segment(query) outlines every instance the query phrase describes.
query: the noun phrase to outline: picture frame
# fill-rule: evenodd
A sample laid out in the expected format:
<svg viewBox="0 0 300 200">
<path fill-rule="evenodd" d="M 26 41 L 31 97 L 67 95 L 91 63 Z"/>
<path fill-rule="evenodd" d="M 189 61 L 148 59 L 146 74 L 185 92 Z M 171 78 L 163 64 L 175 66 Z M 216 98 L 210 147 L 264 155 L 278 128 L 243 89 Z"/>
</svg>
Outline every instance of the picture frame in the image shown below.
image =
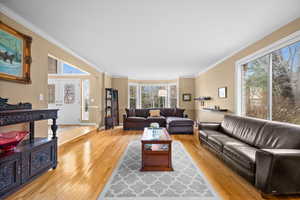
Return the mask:
<svg viewBox="0 0 300 200">
<path fill-rule="evenodd" d="M 218 88 L 218 97 L 221 98 L 227 98 L 227 87 L 222 87 Z"/>
<path fill-rule="evenodd" d="M 21 33 L 13 28 L 7 25 L 0 21 L 0 80 L 11 81 L 19 83 L 27 84 L 31 84 L 30 71 L 30 66 L 32 61 L 31 54 L 31 47 L 32 39 L 31 37 Z"/>
<path fill-rule="evenodd" d="M 191 101 L 192 97 L 191 99 L 191 95 L 192 94 L 186 93 L 182 95 L 182 100 L 185 101 Z"/>
</svg>

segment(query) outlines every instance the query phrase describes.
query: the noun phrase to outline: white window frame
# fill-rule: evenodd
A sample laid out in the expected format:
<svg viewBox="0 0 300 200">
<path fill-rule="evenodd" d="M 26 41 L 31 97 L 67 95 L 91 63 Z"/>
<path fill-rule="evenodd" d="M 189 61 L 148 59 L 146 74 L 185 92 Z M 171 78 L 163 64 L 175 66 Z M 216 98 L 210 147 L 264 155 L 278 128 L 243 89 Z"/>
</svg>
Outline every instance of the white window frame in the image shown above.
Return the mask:
<svg viewBox="0 0 300 200">
<path fill-rule="evenodd" d="M 176 87 L 176 91 L 177 89 L 176 94 L 177 101 L 176 103 L 176 107 L 178 107 L 179 103 L 179 91 L 178 84 L 176 83 L 172 83 L 168 84 L 168 95 L 167 102 L 168 100 L 167 106 L 168 104 L 168 108 L 170 108 L 171 97 L 170 93 L 171 94 L 170 90 L 171 91 L 170 87 L 175 85 Z"/>
<path fill-rule="evenodd" d="M 242 66 L 256 59 L 264 56 L 270 54 L 269 86 L 269 90 L 271 90 L 272 90 L 272 55 L 271 53 L 275 51 L 300 41 L 300 31 L 297 31 L 293 33 L 284 38 L 277 41 L 266 47 L 259 50 L 252 54 L 237 61 L 236 60 L 235 67 L 235 102 L 236 102 L 235 106 L 236 114 L 241 116 L 246 114 L 242 112 L 242 80 Z M 268 116 L 271 121 L 272 119 L 272 98 L 270 94 L 271 91 L 269 91 L 268 106 L 269 106 L 268 111 Z"/>
<path fill-rule="evenodd" d="M 169 91 L 168 90 L 168 84 L 164 84 L 154 83 L 155 84 L 149 83 L 142 83 L 144 84 L 139 84 L 139 97 L 141 96 L 141 88 L 144 86 L 155 86 L 162 87 L 166 87 L 167 92 L 167 96 L 165 104 L 165 108 L 166 107 L 170 106 L 168 104 Z M 141 108 L 142 102 L 141 103 L 141 98 L 139 98 L 139 106 L 138 108 Z"/>
<path fill-rule="evenodd" d="M 128 108 L 130 108 L 130 86 L 136 86 L 137 88 L 137 96 L 136 101 L 137 108 L 141 108 L 141 97 L 140 99 L 141 93 L 141 87 L 144 86 L 162 86 L 166 87 L 167 91 L 167 96 L 166 100 L 165 105 L 166 108 L 170 108 L 170 86 L 172 86 L 176 85 L 177 95 L 177 105 L 176 105 L 178 108 L 179 102 L 178 95 L 179 97 L 178 88 L 178 84 L 176 83 L 165 83 L 167 84 L 159 83 L 140 83 L 134 83 L 132 82 L 128 84 Z"/>
<path fill-rule="evenodd" d="M 130 108 L 130 86 L 135 86 L 136 88 L 136 107 L 139 108 L 140 108 L 140 102 L 139 97 L 140 99 L 140 93 L 139 84 L 137 83 L 129 83 L 128 86 L 128 108 Z"/>
<path fill-rule="evenodd" d="M 57 74 L 48 74 L 48 76 L 89 76 L 90 74 L 90 73 L 82 69 L 81 68 L 74 65 L 65 61 L 54 56 L 50 54 L 48 54 L 48 57 L 52 57 L 51 58 L 56 60 L 57 62 Z M 85 73 L 86 74 L 71 74 L 63 73 L 63 67 L 64 63 L 81 71 Z"/>
</svg>

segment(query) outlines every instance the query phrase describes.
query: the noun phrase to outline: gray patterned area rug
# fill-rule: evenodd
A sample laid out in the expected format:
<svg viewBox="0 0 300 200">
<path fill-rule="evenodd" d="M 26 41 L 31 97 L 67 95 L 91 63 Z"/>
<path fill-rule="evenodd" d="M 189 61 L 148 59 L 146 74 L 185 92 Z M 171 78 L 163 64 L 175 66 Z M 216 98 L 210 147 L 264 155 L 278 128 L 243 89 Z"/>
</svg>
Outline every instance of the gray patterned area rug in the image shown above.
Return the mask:
<svg viewBox="0 0 300 200">
<path fill-rule="evenodd" d="M 199 169 L 195 164 L 183 146 L 179 141 L 173 141 L 172 160 L 174 171 L 170 172 L 140 172 L 141 162 L 141 146 L 140 141 L 133 141 L 128 146 L 119 163 L 99 197 L 98 200 L 197 200 L 218 200 L 220 199 Z"/>
</svg>

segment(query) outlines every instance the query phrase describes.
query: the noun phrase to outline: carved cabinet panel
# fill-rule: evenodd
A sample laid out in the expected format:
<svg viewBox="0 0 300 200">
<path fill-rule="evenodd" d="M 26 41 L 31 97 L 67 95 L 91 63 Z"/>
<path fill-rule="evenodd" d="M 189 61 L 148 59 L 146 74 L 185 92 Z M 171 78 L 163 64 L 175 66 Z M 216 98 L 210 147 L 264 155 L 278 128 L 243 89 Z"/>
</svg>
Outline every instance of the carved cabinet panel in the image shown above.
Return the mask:
<svg viewBox="0 0 300 200">
<path fill-rule="evenodd" d="M 1 196 L 7 192 L 17 187 L 21 184 L 21 170 L 20 155 L 21 154 L 17 153 L 13 155 L 4 159 L 1 159 L 0 166 L 0 196 Z"/>
<path fill-rule="evenodd" d="M 25 182 L 30 179 L 42 173 L 52 167 L 56 164 L 56 155 L 55 142 L 51 141 L 48 142 L 35 148 L 30 149 L 30 151 L 23 152 L 22 157 L 22 182 Z"/>
</svg>

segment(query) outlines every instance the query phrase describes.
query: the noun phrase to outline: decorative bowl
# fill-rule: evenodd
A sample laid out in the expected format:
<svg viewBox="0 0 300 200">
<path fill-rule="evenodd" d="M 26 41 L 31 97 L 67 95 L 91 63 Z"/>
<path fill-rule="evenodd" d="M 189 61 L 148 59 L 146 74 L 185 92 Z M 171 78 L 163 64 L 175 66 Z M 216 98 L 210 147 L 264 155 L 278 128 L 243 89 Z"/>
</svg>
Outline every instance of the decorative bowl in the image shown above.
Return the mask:
<svg viewBox="0 0 300 200">
<path fill-rule="evenodd" d="M 154 122 L 150 124 L 150 127 L 153 128 L 159 128 L 159 123 Z"/>
<path fill-rule="evenodd" d="M 4 151 L 9 151 L 15 149 L 15 148 L 29 132 L 27 131 L 12 131 L 8 132 L 0 133 L 0 149 Z"/>
</svg>

